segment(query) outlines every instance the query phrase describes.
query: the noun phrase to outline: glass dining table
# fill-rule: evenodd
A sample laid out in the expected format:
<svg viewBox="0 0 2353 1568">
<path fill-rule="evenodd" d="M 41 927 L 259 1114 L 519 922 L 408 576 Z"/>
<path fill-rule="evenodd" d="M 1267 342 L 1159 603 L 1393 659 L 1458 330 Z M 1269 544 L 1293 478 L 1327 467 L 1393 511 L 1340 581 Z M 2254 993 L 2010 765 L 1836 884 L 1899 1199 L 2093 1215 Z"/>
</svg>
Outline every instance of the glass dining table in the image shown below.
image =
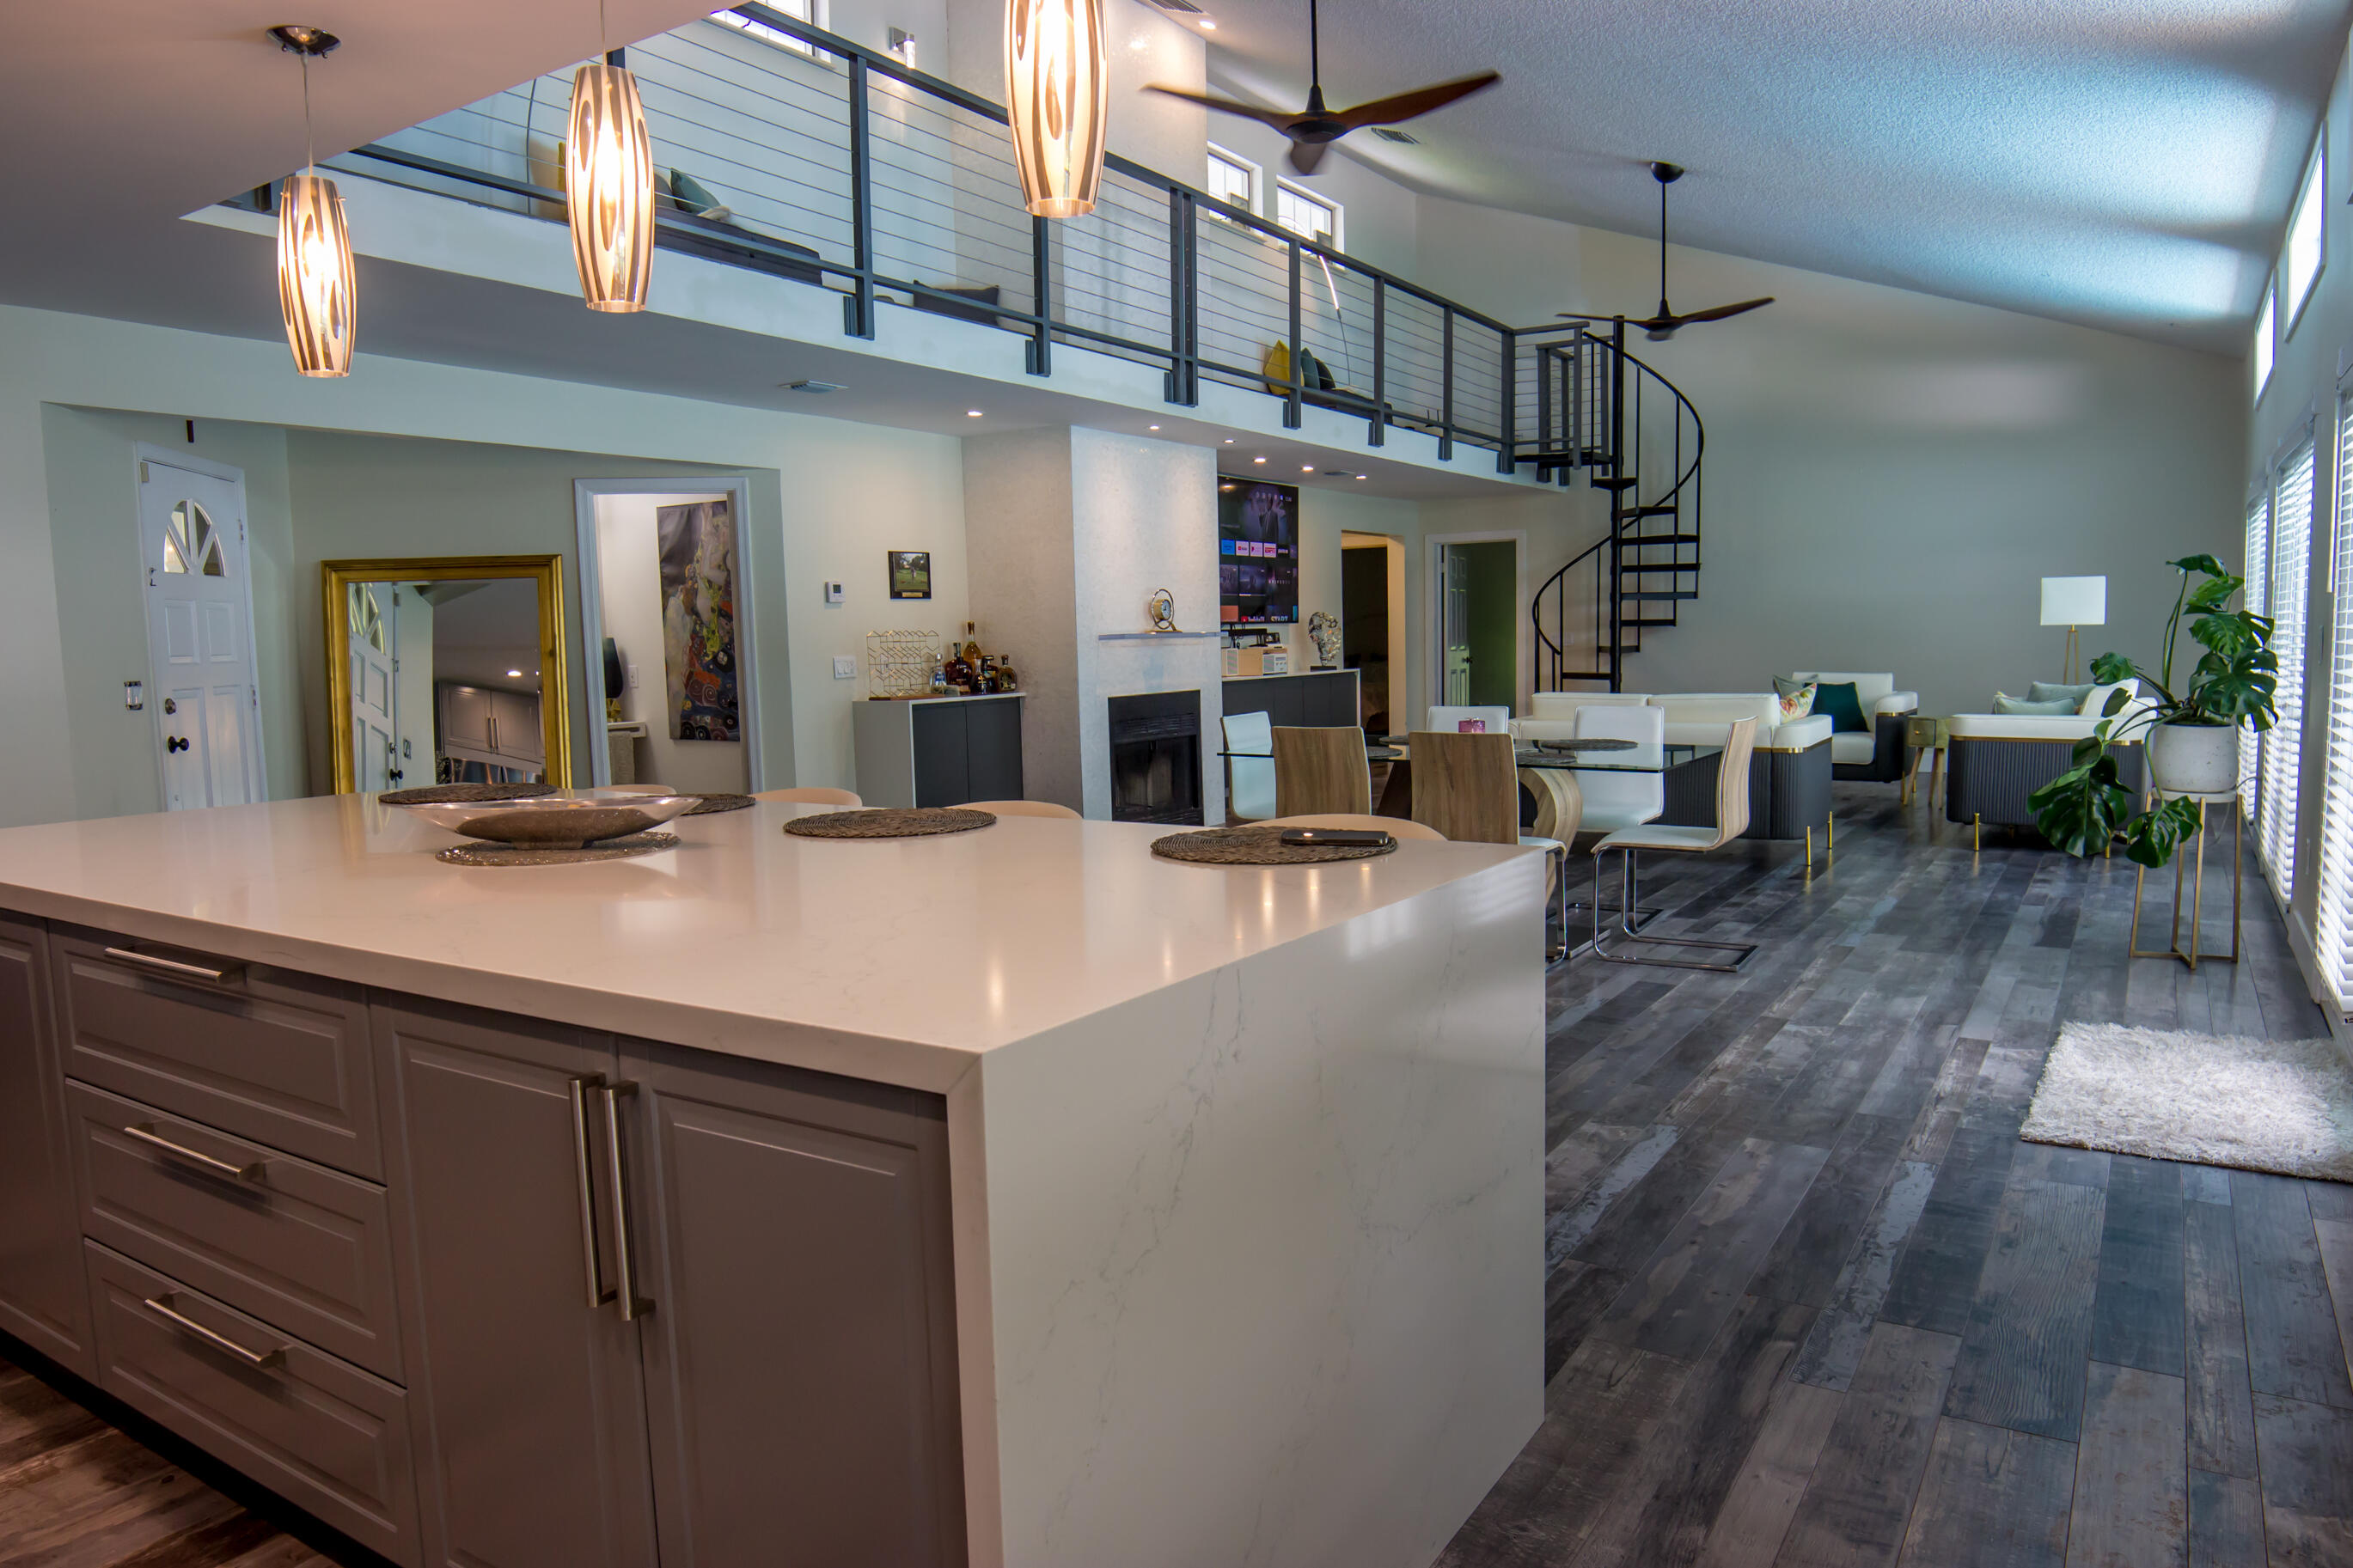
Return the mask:
<svg viewBox="0 0 2353 1568">
<path fill-rule="evenodd" d="M 1663 774 L 1720 755 L 1723 745 L 1687 743 L 1630 743 L 1601 747 L 1574 742 L 1523 742 L 1515 747 L 1514 759 L 1517 768 L 1574 773 Z M 1389 772 L 1374 809 L 1377 815 L 1405 817 L 1411 816 L 1410 745 L 1406 736 L 1386 736 L 1366 743 L 1367 763 L 1389 764 Z"/>
</svg>

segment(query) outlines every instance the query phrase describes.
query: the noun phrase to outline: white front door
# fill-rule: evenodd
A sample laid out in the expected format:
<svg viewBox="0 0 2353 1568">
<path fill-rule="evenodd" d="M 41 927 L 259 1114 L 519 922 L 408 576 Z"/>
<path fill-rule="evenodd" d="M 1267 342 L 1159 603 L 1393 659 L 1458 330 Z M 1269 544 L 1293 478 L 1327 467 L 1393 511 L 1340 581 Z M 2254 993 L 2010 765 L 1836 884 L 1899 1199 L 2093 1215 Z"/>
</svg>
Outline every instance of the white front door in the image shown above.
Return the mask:
<svg viewBox="0 0 2353 1568">
<path fill-rule="evenodd" d="M 353 731 L 353 759 L 358 791 L 375 794 L 396 787 L 404 775 L 396 758 L 396 668 L 392 651 L 396 646 L 397 595 L 389 583 L 354 583 L 348 586 L 347 622 L 349 626 L 350 700 Z"/>
<path fill-rule="evenodd" d="M 265 800 L 242 479 L 197 471 L 150 458 L 141 462 L 140 507 L 151 668 L 147 702 L 154 719 L 166 809 L 238 805 Z"/>
</svg>

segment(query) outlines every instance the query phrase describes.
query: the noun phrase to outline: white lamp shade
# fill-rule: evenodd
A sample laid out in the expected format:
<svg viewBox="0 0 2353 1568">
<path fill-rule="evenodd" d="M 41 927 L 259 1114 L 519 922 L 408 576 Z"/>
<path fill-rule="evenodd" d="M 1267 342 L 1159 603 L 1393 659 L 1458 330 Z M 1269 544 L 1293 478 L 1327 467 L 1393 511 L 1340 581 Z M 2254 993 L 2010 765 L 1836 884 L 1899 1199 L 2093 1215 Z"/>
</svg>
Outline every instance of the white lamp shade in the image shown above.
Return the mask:
<svg viewBox="0 0 2353 1568">
<path fill-rule="evenodd" d="M 654 194 L 650 142 L 635 79 L 626 68 L 592 61 L 575 70 L 565 158 L 567 214 L 583 298 L 590 310 L 607 312 L 634 312 L 646 308 L 654 235 Z"/>
<path fill-rule="evenodd" d="M 2042 577 L 2041 622 L 2042 626 L 2105 626 L 2106 578 L 2103 576 Z"/>
<path fill-rule="evenodd" d="M 1087 215 L 1094 209 L 1103 163 L 1109 99 L 1108 56 L 1102 0 L 1008 0 L 1006 32 L 1007 105 L 1016 163 L 1029 214 L 1060 219 Z"/>
<path fill-rule="evenodd" d="M 340 377 L 348 374 L 355 323 L 354 261 L 343 204 L 332 179 L 311 174 L 286 176 L 280 200 L 278 268 L 282 313 L 290 348 L 300 374 L 316 377 Z"/>
</svg>

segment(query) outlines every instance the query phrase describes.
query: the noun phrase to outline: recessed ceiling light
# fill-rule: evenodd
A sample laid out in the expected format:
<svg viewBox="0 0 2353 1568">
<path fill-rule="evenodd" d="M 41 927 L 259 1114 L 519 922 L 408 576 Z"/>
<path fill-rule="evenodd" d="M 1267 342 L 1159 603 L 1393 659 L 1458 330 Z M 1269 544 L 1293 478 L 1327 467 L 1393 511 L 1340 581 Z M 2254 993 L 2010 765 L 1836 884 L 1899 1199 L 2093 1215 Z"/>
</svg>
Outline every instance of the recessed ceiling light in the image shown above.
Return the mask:
<svg viewBox="0 0 2353 1568">
<path fill-rule="evenodd" d="M 1199 25 L 1206 31 L 1217 31 L 1217 25 L 1213 19 L 1203 17 Z"/>
<path fill-rule="evenodd" d="M 1252 459 L 1253 463 L 1262 465 L 1268 460 L 1262 456 L 1257 457 Z"/>
<path fill-rule="evenodd" d="M 1148 430 L 1156 432 L 1162 427 L 1156 424 L 1148 426 Z"/>
<path fill-rule="evenodd" d="M 785 384 L 786 389 L 811 395 L 825 395 L 845 390 L 844 384 L 814 379 L 801 379 Z"/>
<path fill-rule="evenodd" d="M 1358 480 L 1364 480 L 1369 478 L 1365 474 L 1358 474 L 1354 477 Z"/>
<path fill-rule="evenodd" d="M 974 417 L 976 418 L 983 416 L 983 411 L 976 409 L 971 409 L 967 411 L 967 417 Z"/>
<path fill-rule="evenodd" d="M 1302 472 L 1311 474 L 1316 471 L 1313 464 L 1303 466 Z"/>
<path fill-rule="evenodd" d="M 518 668 L 512 668 L 506 672 L 509 678 L 520 679 L 522 675 L 522 671 Z"/>
</svg>

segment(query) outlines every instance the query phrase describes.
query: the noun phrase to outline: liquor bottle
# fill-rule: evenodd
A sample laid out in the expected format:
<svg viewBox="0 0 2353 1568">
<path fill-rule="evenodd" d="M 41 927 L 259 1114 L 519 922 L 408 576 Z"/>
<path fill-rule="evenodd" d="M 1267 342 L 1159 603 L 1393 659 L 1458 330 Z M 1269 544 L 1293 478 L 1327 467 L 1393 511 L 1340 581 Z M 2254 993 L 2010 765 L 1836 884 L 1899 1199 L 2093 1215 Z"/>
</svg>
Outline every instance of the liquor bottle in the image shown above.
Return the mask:
<svg viewBox="0 0 2353 1568">
<path fill-rule="evenodd" d="M 1014 693 L 1019 690 L 1016 671 L 1009 662 L 1009 657 L 1000 656 L 996 669 L 997 684 L 995 689 L 1002 693 Z"/>
<path fill-rule="evenodd" d="M 952 649 L 944 663 L 944 678 L 950 689 L 958 693 L 970 693 L 975 674 L 962 654 Z"/>
</svg>

